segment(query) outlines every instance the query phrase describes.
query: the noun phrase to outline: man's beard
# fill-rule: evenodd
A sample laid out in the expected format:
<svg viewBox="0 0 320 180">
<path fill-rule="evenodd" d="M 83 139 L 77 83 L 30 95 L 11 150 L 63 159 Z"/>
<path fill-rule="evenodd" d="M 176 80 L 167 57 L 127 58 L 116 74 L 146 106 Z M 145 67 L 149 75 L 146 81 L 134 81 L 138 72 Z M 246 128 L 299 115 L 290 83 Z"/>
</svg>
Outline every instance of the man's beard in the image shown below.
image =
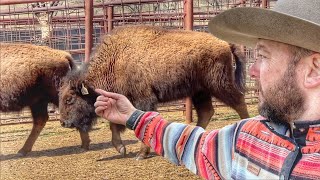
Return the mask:
<svg viewBox="0 0 320 180">
<path fill-rule="evenodd" d="M 289 123 L 299 118 L 304 110 L 304 100 L 303 95 L 301 91 L 298 87 L 295 76 L 295 67 L 292 63 L 288 68 L 283 77 L 274 87 L 270 88 L 264 92 L 260 91 L 264 97 L 264 101 L 259 107 L 259 113 L 266 118 L 271 121 L 277 123 Z"/>
</svg>

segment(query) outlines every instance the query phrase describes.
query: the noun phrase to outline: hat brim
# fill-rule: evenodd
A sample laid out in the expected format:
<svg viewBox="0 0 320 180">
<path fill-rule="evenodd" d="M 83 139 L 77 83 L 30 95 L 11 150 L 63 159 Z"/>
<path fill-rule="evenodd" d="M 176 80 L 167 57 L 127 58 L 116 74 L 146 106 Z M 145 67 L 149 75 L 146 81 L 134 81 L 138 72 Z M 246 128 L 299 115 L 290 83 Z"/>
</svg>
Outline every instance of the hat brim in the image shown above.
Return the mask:
<svg viewBox="0 0 320 180">
<path fill-rule="evenodd" d="M 241 8 L 236 8 L 225 11 L 211 19 L 209 23 L 209 30 L 214 36 L 231 43 L 240 44 L 251 47 L 254 47 L 259 39 L 264 39 L 276 41 L 301 47 L 315 51 L 320 53 L 320 25 L 309 21 L 285 14 L 261 8 L 243 7 Z"/>
</svg>

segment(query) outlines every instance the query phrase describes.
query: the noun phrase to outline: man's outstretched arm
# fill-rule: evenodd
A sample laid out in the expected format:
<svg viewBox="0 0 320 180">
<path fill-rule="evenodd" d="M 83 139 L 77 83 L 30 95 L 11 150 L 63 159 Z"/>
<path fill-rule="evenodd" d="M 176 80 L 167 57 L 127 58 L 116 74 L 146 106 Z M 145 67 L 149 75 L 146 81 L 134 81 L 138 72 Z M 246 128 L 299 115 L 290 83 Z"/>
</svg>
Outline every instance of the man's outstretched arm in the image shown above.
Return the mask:
<svg viewBox="0 0 320 180">
<path fill-rule="evenodd" d="M 206 131 L 200 127 L 188 125 L 180 123 L 169 122 L 163 119 L 159 113 L 155 112 L 141 112 L 141 115 L 136 117 L 133 128 L 137 137 L 145 144 L 149 146 L 158 154 L 165 157 L 175 164 L 179 165 L 183 165 L 194 173 L 199 175 L 207 179 L 218 178 L 222 176 L 227 179 L 231 173 L 231 162 L 232 152 L 233 136 L 236 128 L 236 124 L 224 128 L 220 130 Z"/>
<path fill-rule="evenodd" d="M 221 176 L 226 179 L 230 178 L 231 170 L 231 164 L 233 137 L 236 128 L 236 124 L 224 128 L 220 130 L 215 130 L 206 132 L 203 128 L 179 123 L 171 123 L 163 119 L 161 115 L 156 112 L 144 112 L 136 109 L 125 96 L 119 94 L 107 92 L 100 90 L 95 90 L 102 95 L 98 97 L 95 105 L 97 114 L 102 117 L 112 122 L 125 125 L 130 129 L 134 130 L 136 136 L 145 144 L 151 147 L 158 154 L 165 157 L 175 164 L 179 165 L 183 165 L 194 173 L 199 175 L 206 179 L 219 179 Z"/>
</svg>

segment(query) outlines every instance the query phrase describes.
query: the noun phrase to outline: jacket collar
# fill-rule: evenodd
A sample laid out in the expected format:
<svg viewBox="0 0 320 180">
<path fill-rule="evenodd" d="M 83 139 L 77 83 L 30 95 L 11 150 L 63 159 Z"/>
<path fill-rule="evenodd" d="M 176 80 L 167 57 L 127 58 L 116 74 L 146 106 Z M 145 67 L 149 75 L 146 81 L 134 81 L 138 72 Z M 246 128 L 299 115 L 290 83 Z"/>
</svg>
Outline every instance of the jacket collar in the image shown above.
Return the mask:
<svg viewBox="0 0 320 180">
<path fill-rule="evenodd" d="M 277 132 L 280 136 L 284 136 L 292 140 L 292 142 L 299 146 L 303 148 L 302 150 L 306 152 L 311 152 L 320 151 L 319 146 L 320 148 L 320 120 L 312 121 L 299 121 L 295 122 L 291 125 L 287 124 L 277 124 L 267 120 L 265 120 L 265 122 L 272 130 Z M 314 149 L 314 148 L 318 148 L 319 149 Z"/>
</svg>

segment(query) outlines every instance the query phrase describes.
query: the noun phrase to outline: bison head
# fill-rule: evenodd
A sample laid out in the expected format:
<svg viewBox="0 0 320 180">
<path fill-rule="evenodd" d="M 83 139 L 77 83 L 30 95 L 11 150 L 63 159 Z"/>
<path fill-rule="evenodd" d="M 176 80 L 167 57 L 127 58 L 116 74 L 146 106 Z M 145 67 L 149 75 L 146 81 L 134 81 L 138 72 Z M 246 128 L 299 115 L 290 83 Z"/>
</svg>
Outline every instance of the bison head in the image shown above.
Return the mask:
<svg viewBox="0 0 320 180">
<path fill-rule="evenodd" d="M 97 117 L 95 113 L 94 103 L 98 95 L 91 86 L 82 79 L 80 70 L 76 70 L 71 72 L 64 78 L 62 86 L 60 88 L 59 95 L 59 99 L 60 121 L 62 126 L 69 128 L 76 128 L 81 131 L 86 132 L 90 130 Z"/>
</svg>

